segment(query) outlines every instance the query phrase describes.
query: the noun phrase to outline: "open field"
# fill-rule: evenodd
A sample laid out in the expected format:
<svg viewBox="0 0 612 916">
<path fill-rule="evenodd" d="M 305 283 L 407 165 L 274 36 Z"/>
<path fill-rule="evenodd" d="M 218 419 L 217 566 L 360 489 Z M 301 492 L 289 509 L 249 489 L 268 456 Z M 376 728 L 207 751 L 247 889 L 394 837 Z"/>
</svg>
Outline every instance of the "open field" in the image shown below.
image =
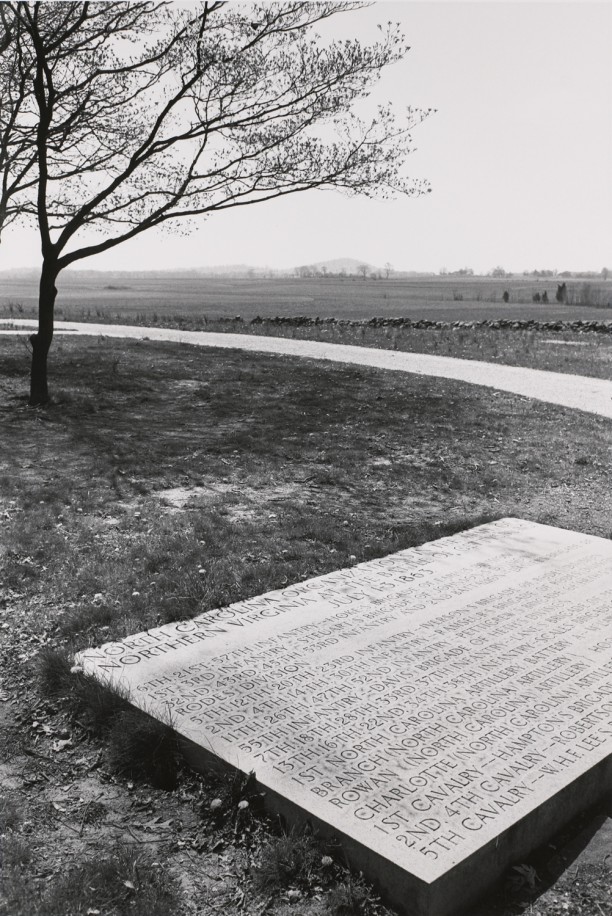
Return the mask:
<svg viewBox="0 0 612 916">
<path fill-rule="evenodd" d="M 519 278 L 437 278 L 421 280 L 295 279 L 229 279 L 178 277 L 141 277 L 66 271 L 61 278 L 56 315 L 58 319 L 119 323 L 289 337 L 424 353 L 612 379 L 612 334 L 585 333 L 571 328 L 491 328 L 487 326 L 419 328 L 407 326 L 378 326 L 372 318 L 441 322 L 528 321 L 549 322 L 593 321 L 612 324 L 612 308 L 554 304 L 556 281 Z M 36 318 L 36 284 L 33 278 L 9 279 L 0 276 L 0 318 Z M 593 302 L 612 302 L 612 281 L 591 284 L 589 296 Z M 548 306 L 531 302 L 532 290 L 546 291 L 553 300 Z M 569 281 L 570 298 L 579 299 L 584 293 L 582 281 Z M 311 319 L 334 318 L 333 322 L 299 322 L 304 315 Z M 501 302 L 505 288 L 511 292 L 510 304 Z"/>
<path fill-rule="evenodd" d="M 76 713 L 37 681 L 41 650 L 69 650 L 99 643 L 406 547 L 493 517 L 513 515 L 609 537 L 612 533 L 611 439 L 609 420 L 469 385 L 350 366 L 149 342 L 57 338 L 50 357 L 55 404 L 44 411 L 25 408 L 29 356 L 21 339 L 0 337 L 0 625 L 2 681 L 0 685 L 0 829 L 9 875 L 1 916 L 59 916 L 68 859 L 78 899 L 69 913 L 144 914 L 255 916 L 382 914 L 386 911 L 359 882 L 352 884 L 341 864 L 330 865 L 313 846 L 276 839 L 279 827 L 258 816 L 254 798 L 247 809 L 236 807 L 247 791 L 182 771 L 177 788 L 160 787 L 117 767 L 117 747 L 96 735 L 90 708 Z M 609 867 L 603 863 L 581 888 L 572 880 L 535 900 L 564 866 L 562 842 L 534 861 L 538 882 L 512 880 L 484 906 L 481 916 L 523 914 L 597 916 L 609 902 Z"/>
<path fill-rule="evenodd" d="M 612 318 L 612 282 L 568 280 L 569 305 L 559 305 L 554 300 L 558 280 L 526 278 L 443 278 L 397 280 L 327 279 L 323 278 L 228 279 L 176 276 L 135 278 L 131 275 L 83 273 L 67 270 L 59 277 L 58 316 L 76 321 L 90 318 L 98 320 L 120 319 L 128 323 L 139 313 L 146 323 L 154 317 L 162 324 L 165 317 L 212 319 L 240 316 L 246 320 L 257 317 L 298 316 L 368 319 L 375 317 L 425 318 L 444 321 L 493 319 L 498 318 L 553 320 L 603 320 Z M 22 317 L 31 317 L 36 306 L 37 280 L 33 277 L 15 279 L 0 275 L 0 317 L 10 317 L 9 306 L 23 309 Z M 533 293 L 548 293 L 550 304 L 532 303 Z M 507 304 L 501 300 L 506 289 L 511 299 Z"/>
</svg>

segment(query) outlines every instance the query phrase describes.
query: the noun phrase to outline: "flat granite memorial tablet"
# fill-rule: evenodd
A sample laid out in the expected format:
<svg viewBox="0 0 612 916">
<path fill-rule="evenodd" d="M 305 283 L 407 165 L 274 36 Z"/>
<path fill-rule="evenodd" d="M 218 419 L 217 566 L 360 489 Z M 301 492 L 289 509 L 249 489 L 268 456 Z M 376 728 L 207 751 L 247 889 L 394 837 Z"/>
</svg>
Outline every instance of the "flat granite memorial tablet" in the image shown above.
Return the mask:
<svg viewBox="0 0 612 916">
<path fill-rule="evenodd" d="M 514 519 L 503 519 L 457 535 L 301 583 L 82 653 L 78 658 L 85 671 L 127 692 L 132 704 L 173 725 L 200 766 L 219 759 L 245 773 L 254 772 L 271 808 L 293 821 L 307 819 L 340 842 L 349 860 L 377 884 L 389 902 L 403 913 L 431 916 L 459 913 L 511 865 L 516 863 L 575 815 L 612 788 L 612 541 Z"/>
</svg>

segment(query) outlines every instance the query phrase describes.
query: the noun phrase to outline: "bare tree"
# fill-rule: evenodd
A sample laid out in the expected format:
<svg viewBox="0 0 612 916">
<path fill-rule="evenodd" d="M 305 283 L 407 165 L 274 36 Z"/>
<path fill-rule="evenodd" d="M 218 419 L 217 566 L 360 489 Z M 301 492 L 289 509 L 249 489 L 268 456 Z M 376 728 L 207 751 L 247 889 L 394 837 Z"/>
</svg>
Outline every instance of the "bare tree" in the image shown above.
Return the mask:
<svg viewBox="0 0 612 916">
<path fill-rule="evenodd" d="M 365 280 L 367 279 L 369 272 L 369 268 L 367 264 L 362 263 L 358 265 L 357 270 L 358 274 L 361 275 L 362 279 Z"/>
<path fill-rule="evenodd" d="M 0 3 L 0 237 L 4 227 L 17 220 L 23 212 L 24 203 L 23 194 L 36 185 L 35 165 L 36 161 L 34 127 L 23 118 L 27 105 L 27 97 L 33 74 L 30 61 L 26 62 L 21 52 L 22 30 L 20 20 L 11 15 L 10 8 Z"/>
<path fill-rule="evenodd" d="M 386 262 L 384 266 L 385 276 L 387 280 L 389 279 L 391 274 L 393 271 L 393 266 L 390 262 Z"/>
<path fill-rule="evenodd" d="M 177 5 L 164 2 L 107 2 L 2 3 L 0 48 L 0 97 L 10 100 L 0 108 L 0 165 L 3 171 L 3 211 L 5 224 L 14 219 L 32 219 L 39 227 L 42 255 L 37 332 L 32 337 L 31 406 L 48 401 L 47 358 L 53 335 L 57 277 L 63 269 L 84 258 L 106 251 L 154 227 L 175 225 L 227 208 L 258 203 L 313 188 L 336 188 L 351 194 L 424 193 L 428 184 L 403 178 L 402 165 L 411 147 L 411 131 L 430 111 L 412 110 L 401 124 L 386 106 L 365 123 L 351 110 L 386 66 L 400 59 L 408 48 L 391 24 L 376 43 L 322 41 L 312 30 L 329 17 L 360 8 L 360 3 L 345 2 L 236 4 L 223 2 Z"/>
</svg>

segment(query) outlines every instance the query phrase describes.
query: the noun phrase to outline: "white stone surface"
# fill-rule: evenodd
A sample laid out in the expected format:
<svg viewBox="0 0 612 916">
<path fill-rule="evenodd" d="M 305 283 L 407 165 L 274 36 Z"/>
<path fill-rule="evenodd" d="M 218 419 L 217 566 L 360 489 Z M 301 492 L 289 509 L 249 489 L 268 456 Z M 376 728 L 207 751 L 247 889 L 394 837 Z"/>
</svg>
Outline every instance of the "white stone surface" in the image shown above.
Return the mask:
<svg viewBox="0 0 612 916">
<path fill-rule="evenodd" d="M 416 353 L 399 352 L 383 349 L 254 335 L 223 333 L 193 332 L 175 329 L 57 321 L 55 325 L 56 332 L 123 338 L 171 341 L 199 346 L 226 348 L 312 358 L 456 380 L 517 394 L 530 398 L 612 418 L 612 381 L 603 379 L 461 359 Z M 0 319 L 0 334 L 15 332 L 2 330 L 1 326 L 19 326 L 29 331 L 37 325 L 33 319 Z"/>
<path fill-rule="evenodd" d="M 259 782 L 418 879 L 431 884 L 612 754 L 612 541 L 514 519 L 505 520 L 347 569 L 82 653 L 80 660 L 87 672 L 128 690 L 132 703 L 173 724 L 177 731 L 233 766 L 256 775 Z"/>
</svg>

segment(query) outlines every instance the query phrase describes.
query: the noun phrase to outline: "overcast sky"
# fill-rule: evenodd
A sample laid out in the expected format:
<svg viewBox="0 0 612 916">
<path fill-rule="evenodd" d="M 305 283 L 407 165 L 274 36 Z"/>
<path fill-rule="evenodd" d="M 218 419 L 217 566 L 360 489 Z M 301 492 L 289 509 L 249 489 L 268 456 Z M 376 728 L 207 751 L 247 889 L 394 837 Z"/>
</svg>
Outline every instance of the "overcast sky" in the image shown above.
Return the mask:
<svg viewBox="0 0 612 916">
<path fill-rule="evenodd" d="M 403 62 L 390 69 L 375 89 L 375 100 L 439 110 L 414 131 L 417 150 L 407 160 L 407 174 L 430 179 L 434 192 L 423 197 L 383 202 L 348 198 L 334 192 L 308 192 L 276 202 L 214 214 L 186 237 L 152 232 L 96 258 L 79 263 L 82 268 L 111 269 L 176 268 L 238 263 L 286 267 L 339 257 L 354 257 L 378 266 L 390 261 L 397 269 L 433 270 L 469 267 L 483 273 L 498 265 L 510 270 L 553 268 L 599 270 L 612 264 L 612 2 L 534 2 L 530 0 L 426 0 L 401 2 L 376 2 L 368 9 L 336 18 L 338 34 L 376 37 L 376 22 L 398 21 L 412 48 Z M 39 248 L 36 234 L 9 229 L 0 246 L 0 268 L 37 265 Z"/>
</svg>

